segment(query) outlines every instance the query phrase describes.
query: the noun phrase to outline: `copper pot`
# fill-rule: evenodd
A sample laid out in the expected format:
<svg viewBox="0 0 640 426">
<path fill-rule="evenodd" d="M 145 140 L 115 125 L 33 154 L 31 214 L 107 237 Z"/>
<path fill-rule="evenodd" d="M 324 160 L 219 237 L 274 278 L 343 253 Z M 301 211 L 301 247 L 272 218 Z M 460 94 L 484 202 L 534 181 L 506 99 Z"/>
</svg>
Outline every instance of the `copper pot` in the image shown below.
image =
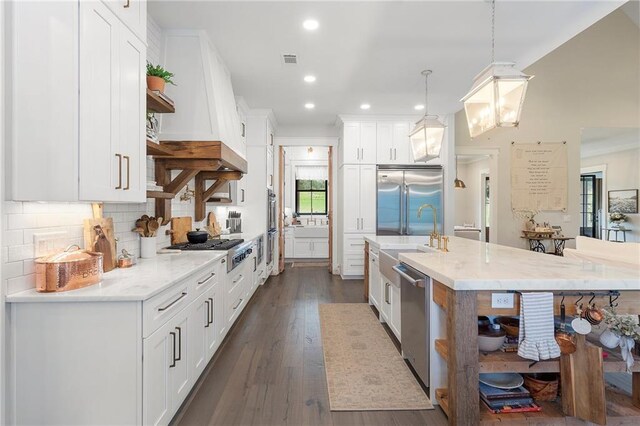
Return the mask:
<svg viewBox="0 0 640 426">
<path fill-rule="evenodd" d="M 35 260 L 36 268 L 36 290 L 39 292 L 61 292 L 81 288 L 98 283 L 102 280 L 103 268 L 103 254 L 99 253 L 82 250 L 76 244 L 68 247 L 62 252 L 40 258 Z"/>
<path fill-rule="evenodd" d="M 565 331 L 566 323 L 566 312 L 564 302 L 562 302 L 560 308 L 561 313 L 560 324 L 560 330 L 555 332 L 555 339 L 559 346 L 561 354 L 566 355 L 571 354 L 575 352 L 577 348 L 574 335 L 569 333 Z"/>
</svg>

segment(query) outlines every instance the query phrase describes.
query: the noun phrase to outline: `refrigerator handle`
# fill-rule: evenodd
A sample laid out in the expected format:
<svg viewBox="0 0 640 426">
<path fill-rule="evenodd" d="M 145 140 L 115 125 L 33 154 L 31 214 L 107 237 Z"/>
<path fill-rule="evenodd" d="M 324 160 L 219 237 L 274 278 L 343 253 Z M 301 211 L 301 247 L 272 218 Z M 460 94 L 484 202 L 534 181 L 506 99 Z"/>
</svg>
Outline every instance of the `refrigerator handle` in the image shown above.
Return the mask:
<svg viewBox="0 0 640 426">
<path fill-rule="evenodd" d="M 409 224 L 409 208 L 410 204 L 409 189 L 407 184 L 405 182 L 404 187 L 404 201 L 403 205 L 405 206 L 404 217 L 404 229 L 405 227 L 403 234 L 406 235 L 410 235 Z"/>
</svg>

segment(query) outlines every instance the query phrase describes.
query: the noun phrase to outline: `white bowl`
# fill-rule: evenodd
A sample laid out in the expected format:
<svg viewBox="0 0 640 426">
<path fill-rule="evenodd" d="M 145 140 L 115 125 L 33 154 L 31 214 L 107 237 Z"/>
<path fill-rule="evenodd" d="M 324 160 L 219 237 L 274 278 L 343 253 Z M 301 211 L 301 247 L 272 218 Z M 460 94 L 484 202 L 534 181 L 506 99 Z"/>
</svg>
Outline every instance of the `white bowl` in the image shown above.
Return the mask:
<svg viewBox="0 0 640 426">
<path fill-rule="evenodd" d="M 505 339 L 504 335 L 500 336 L 480 335 L 478 337 L 478 346 L 480 351 L 485 352 L 491 352 L 499 350 L 502 346 Z"/>
</svg>

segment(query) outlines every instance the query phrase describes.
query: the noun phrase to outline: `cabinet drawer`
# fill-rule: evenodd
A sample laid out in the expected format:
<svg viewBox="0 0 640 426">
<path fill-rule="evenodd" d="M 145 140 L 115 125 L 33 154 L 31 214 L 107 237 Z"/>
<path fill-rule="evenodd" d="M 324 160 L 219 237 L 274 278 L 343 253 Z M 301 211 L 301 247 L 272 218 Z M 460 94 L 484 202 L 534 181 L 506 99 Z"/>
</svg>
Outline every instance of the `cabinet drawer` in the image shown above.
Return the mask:
<svg viewBox="0 0 640 426">
<path fill-rule="evenodd" d="M 378 248 L 371 245 L 370 246 L 370 251 L 369 249 L 370 254 L 378 256 L 377 255 L 379 254 L 379 250 Z"/>
<path fill-rule="evenodd" d="M 342 275 L 348 276 L 353 275 L 362 276 L 364 273 L 364 254 L 360 255 L 345 255 L 343 258 Z"/>
<path fill-rule="evenodd" d="M 195 293 L 194 298 L 196 298 L 218 283 L 220 279 L 219 277 L 220 271 L 219 267 L 220 263 L 216 262 L 214 265 L 205 269 L 194 277 L 193 279 L 195 286 Z"/>
<path fill-rule="evenodd" d="M 186 280 L 172 287 L 144 302 L 143 303 L 143 336 L 148 337 L 161 326 L 195 299 L 190 285 L 190 281 Z"/>
<path fill-rule="evenodd" d="M 344 240 L 343 245 L 343 254 L 359 254 L 363 255 L 364 251 L 365 241 L 363 235 L 349 235 L 347 234 L 343 236 Z"/>
</svg>

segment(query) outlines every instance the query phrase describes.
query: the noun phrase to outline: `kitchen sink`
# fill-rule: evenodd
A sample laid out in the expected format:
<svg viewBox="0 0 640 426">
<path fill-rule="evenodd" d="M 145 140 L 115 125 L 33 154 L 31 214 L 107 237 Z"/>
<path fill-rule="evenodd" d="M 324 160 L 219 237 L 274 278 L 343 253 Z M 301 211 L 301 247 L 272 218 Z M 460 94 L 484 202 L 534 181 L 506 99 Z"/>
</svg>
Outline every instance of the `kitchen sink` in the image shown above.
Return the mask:
<svg viewBox="0 0 640 426">
<path fill-rule="evenodd" d="M 410 249 L 386 249 L 379 251 L 379 258 L 380 272 L 385 278 L 398 287 L 400 286 L 400 277 L 397 272 L 392 267 L 400 263 L 399 258 L 399 253 L 415 253 L 424 252 L 424 250 Z"/>
</svg>

